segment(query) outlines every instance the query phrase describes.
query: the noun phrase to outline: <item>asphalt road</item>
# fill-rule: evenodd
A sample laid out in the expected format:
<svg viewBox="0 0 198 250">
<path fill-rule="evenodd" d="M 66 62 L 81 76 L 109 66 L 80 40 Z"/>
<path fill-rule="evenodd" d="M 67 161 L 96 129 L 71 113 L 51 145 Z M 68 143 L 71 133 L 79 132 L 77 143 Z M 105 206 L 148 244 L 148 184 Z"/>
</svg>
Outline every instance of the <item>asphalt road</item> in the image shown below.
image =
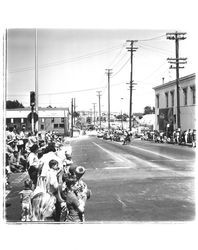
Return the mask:
<svg viewBox="0 0 198 250">
<path fill-rule="evenodd" d="M 157 144 L 150 142 L 135 140 L 129 145 L 122 145 L 121 143 L 108 141 L 91 136 L 83 136 L 71 142 L 73 150 L 72 156 L 75 165 L 83 165 L 87 170 L 84 176 L 84 180 L 92 191 L 92 198 L 87 202 L 85 215 L 87 223 L 108 223 L 112 222 L 127 223 L 135 222 L 180 221 L 193 221 L 195 216 L 194 177 L 195 149 L 182 146 L 163 144 Z M 12 174 L 12 184 L 13 188 L 7 197 L 6 219 L 10 222 L 20 221 L 20 203 L 18 194 L 22 187 L 23 181 L 28 175 L 24 173 L 22 174 Z"/>
<path fill-rule="evenodd" d="M 157 144 L 150 142 L 135 140 L 129 145 L 122 145 L 121 143 L 108 141 L 94 137 L 84 137 L 84 139 L 73 141 L 72 145 L 73 149 L 73 158 L 75 164 L 85 166 L 87 170 L 84 179 L 91 189 L 93 194 L 91 199 L 87 202 L 86 213 L 86 220 L 89 222 L 112 222 L 157 221 L 184 221 L 193 220 L 195 216 L 194 177 L 195 150 L 191 148 L 173 145 L 163 144 Z"/>
</svg>

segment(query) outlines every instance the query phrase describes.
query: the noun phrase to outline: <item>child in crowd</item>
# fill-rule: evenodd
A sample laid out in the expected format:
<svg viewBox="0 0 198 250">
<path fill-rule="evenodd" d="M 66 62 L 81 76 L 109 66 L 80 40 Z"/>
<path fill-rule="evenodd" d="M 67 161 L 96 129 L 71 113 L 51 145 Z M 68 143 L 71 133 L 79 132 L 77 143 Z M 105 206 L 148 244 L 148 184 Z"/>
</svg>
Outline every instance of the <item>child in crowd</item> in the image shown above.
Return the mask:
<svg viewBox="0 0 198 250">
<path fill-rule="evenodd" d="M 23 189 L 20 193 L 19 192 L 22 206 L 22 212 L 21 221 L 30 221 L 31 219 L 31 198 L 33 193 L 32 188 L 32 181 L 29 179 L 28 179 L 24 181 L 24 191 Z"/>
</svg>

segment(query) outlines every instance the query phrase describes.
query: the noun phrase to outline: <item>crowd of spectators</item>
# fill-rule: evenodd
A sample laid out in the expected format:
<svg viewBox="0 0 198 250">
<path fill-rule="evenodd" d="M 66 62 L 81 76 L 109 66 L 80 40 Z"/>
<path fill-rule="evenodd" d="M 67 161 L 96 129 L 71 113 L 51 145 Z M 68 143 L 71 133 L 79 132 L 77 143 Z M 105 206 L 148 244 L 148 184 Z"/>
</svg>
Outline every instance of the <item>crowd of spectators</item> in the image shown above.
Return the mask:
<svg viewBox="0 0 198 250">
<path fill-rule="evenodd" d="M 5 169 L 6 185 L 6 189 L 13 189 L 9 180 L 10 175 L 14 173 L 27 172 L 27 178 L 24 183 L 24 189 L 20 193 L 22 208 L 21 221 L 41 221 L 46 220 L 47 217 L 51 217 L 55 221 L 59 221 L 61 220 L 71 222 L 84 222 L 84 209 L 86 201 L 90 196 L 90 191 L 87 186 L 81 178 L 85 172 L 85 168 L 81 166 L 74 166 L 72 159 L 72 149 L 70 143 L 62 137 L 60 137 L 53 132 L 27 132 L 24 126 L 19 132 L 13 126 L 6 129 Z M 62 219 L 62 214 L 64 214 Z"/>
</svg>

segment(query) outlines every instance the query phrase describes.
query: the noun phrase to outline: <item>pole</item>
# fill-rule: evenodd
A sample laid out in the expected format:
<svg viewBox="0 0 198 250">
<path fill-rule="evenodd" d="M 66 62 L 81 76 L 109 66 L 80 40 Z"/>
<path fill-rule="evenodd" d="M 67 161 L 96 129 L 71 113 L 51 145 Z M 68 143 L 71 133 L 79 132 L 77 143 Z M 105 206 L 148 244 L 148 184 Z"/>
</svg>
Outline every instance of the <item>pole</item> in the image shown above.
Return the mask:
<svg viewBox="0 0 198 250">
<path fill-rule="evenodd" d="M 34 105 L 31 105 L 31 124 L 32 132 L 34 135 Z"/>
<path fill-rule="evenodd" d="M 99 130 L 101 130 L 101 102 L 100 104 L 101 91 L 97 91 L 99 100 Z"/>
<path fill-rule="evenodd" d="M 179 79 L 179 69 L 185 67 L 180 67 L 180 64 L 185 64 L 187 59 L 188 58 L 180 58 L 179 55 L 179 40 L 183 40 L 187 38 L 183 36 L 187 33 L 181 33 L 176 31 L 175 33 L 167 33 L 167 39 L 171 40 L 175 40 L 175 58 L 167 58 L 168 61 L 169 59 L 169 63 L 174 64 L 175 64 L 175 66 L 174 68 L 172 64 L 170 67 L 172 69 L 176 69 L 176 89 L 177 95 L 176 93 L 177 99 L 177 128 L 181 128 L 180 113 L 180 93 L 179 84 L 180 86 Z"/>
<path fill-rule="evenodd" d="M 179 129 L 181 125 L 180 122 L 180 101 L 179 86 L 179 42 L 177 32 L 175 34 L 175 40 L 176 56 L 176 82 L 177 98 L 177 126 Z"/>
<path fill-rule="evenodd" d="M 37 114 L 38 116 L 38 48 L 37 33 L 37 29 L 35 29 L 35 99 L 36 97 L 35 104 L 35 111 Z M 36 129 L 38 132 L 39 125 L 38 127 L 39 118 L 38 121 L 36 125 Z"/>
<path fill-rule="evenodd" d="M 108 78 L 108 131 L 110 131 L 110 76 L 112 73 L 112 69 L 106 69 L 107 73 L 106 71 Z"/>
<path fill-rule="evenodd" d="M 130 42 L 130 47 L 126 48 L 129 49 L 127 50 L 131 52 L 131 64 L 130 79 L 130 93 L 129 108 L 129 129 L 131 132 L 132 126 L 132 96 L 133 84 L 134 86 L 133 81 L 133 52 L 136 51 L 137 47 L 134 47 L 134 42 L 137 42 L 137 40 L 127 40 L 127 42 Z"/>
<path fill-rule="evenodd" d="M 95 107 L 96 103 L 93 103 L 94 116 L 94 127 L 95 125 Z"/>
<path fill-rule="evenodd" d="M 7 79 L 8 81 L 8 75 L 7 77 L 8 71 L 7 73 L 8 65 L 8 57 L 7 59 L 8 53 L 7 55 L 8 49 L 8 30 L 6 29 L 4 37 L 4 51 L 3 49 L 4 55 L 4 78 L 5 82 L 4 80 L 5 88 L 5 104 L 7 100 L 7 91 L 8 83 Z"/>
<path fill-rule="evenodd" d="M 121 127 L 123 131 L 123 120 L 122 107 L 122 102 L 123 98 L 121 98 Z"/>
<path fill-rule="evenodd" d="M 72 97 L 71 104 L 71 133 L 70 137 L 73 137 L 73 99 Z"/>
</svg>

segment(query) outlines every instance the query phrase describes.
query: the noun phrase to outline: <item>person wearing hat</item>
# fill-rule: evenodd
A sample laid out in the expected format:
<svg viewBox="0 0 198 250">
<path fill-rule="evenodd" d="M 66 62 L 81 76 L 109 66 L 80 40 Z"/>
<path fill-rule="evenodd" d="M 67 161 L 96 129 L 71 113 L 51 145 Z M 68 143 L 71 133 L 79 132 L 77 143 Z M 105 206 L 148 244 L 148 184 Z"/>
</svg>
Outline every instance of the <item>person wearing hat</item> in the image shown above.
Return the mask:
<svg viewBox="0 0 198 250">
<path fill-rule="evenodd" d="M 76 181 L 73 187 L 73 190 L 77 197 L 79 201 L 81 201 L 84 205 L 85 206 L 87 199 L 89 199 L 91 195 L 91 190 L 89 189 L 88 188 L 86 183 L 81 179 L 82 177 L 85 173 L 86 169 L 82 166 L 77 166 L 79 167 L 76 167 L 74 171 L 75 171 L 75 175 Z M 85 212 L 81 213 L 81 220 L 84 221 L 85 221 L 84 213 Z"/>
</svg>

